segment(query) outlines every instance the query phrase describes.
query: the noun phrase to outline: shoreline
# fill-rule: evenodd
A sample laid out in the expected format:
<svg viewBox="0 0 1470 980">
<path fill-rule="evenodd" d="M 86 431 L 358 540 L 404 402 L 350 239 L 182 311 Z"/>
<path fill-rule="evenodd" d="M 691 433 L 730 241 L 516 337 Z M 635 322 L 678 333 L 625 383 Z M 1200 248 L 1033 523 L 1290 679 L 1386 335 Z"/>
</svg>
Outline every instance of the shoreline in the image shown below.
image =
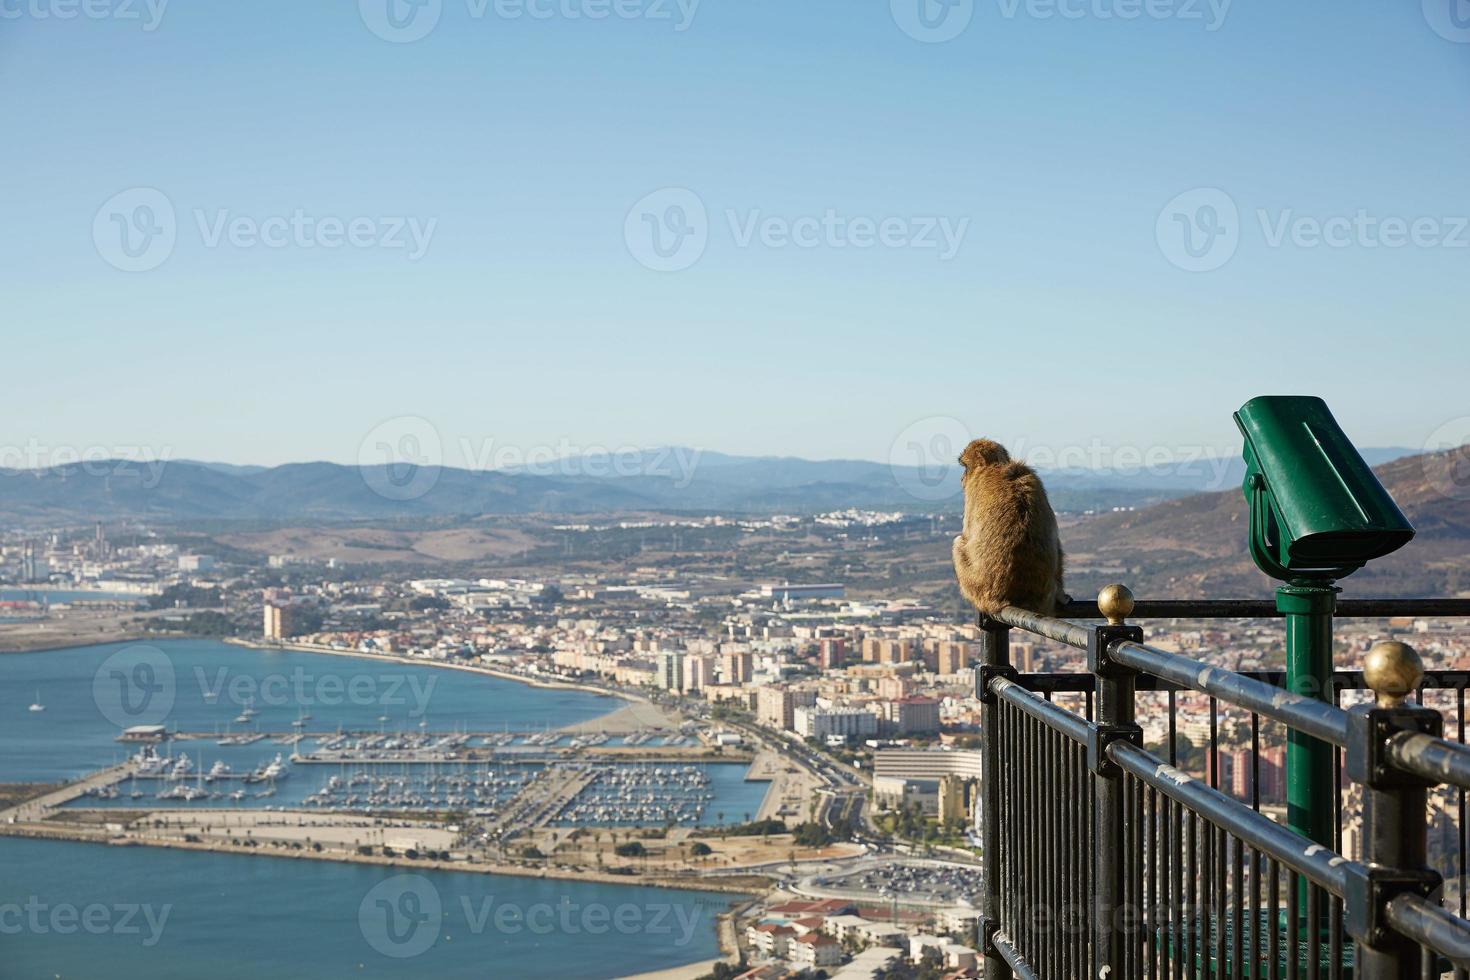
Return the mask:
<svg viewBox="0 0 1470 980">
<path fill-rule="evenodd" d="M 712 877 L 681 881 L 669 877 L 618 875 L 595 871 L 560 868 L 530 868 L 511 864 L 410 859 L 343 852 L 317 852 L 280 847 L 235 845 L 219 841 L 191 842 L 140 837 L 109 838 L 104 830 L 91 834 L 75 829 L 26 824 L 0 826 L 0 837 L 58 841 L 124 848 L 139 847 L 230 854 L 288 860 L 322 861 L 343 864 L 370 864 L 401 869 L 431 870 L 458 873 L 559 881 L 577 881 L 618 886 L 644 886 L 679 891 L 699 891 L 716 892 L 752 898 L 757 892 L 753 888 Z M 753 871 L 750 878 L 766 877 Z"/>
<path fill-rule="evenodd" d="M 401 664 L 444 668 L 482 674 L 539 688 L 571 690 L 617 698 L 630 702 L 649 703 L 647 698 L 627 692 L 614 691 L 590 685 L 579 684 L 571 681 L 549 680 L 532 677 L 480 664 L 453 663 L 446 661 L 402 657 L 394 655 L 342 649 L 301 643 L 268 643 L 235 637 L 214 638 L 225 644 L 253 650 L 312 653 Z"/>
</svg>

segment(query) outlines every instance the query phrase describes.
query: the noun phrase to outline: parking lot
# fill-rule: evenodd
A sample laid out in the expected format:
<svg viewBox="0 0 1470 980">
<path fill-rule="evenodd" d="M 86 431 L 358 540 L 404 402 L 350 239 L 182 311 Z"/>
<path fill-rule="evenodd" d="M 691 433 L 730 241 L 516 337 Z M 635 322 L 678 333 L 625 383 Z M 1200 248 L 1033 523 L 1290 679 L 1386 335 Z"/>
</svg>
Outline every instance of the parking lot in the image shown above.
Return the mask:
<svg viewBox="0 0 1470 980">
<path fill-rule="evenodd" d="M 840 874 L 816 876 L 811 882 L 815 887 L 853 893 L 862 892 L 878 897 L 948 904 L 964 901 L 972 904 L 978 901 L 981 885 L 980 869 L 975 867 L 928 862 L 891 861 L 867 866 Z"/>
</svg>

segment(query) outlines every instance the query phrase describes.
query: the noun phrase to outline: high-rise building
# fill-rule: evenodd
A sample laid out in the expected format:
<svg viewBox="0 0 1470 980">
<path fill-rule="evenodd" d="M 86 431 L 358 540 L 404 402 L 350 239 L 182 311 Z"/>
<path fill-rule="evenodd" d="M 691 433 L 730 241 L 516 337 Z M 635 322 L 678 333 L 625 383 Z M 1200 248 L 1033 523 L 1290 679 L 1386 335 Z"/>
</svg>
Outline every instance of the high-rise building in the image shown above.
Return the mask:
<svg viewBox="0 0 1470 980">
<path fill-rule="evenodd" d="M 291 607 L 286 605 L 280 605 L 267 601 L 264 606 L 263 627 L 263 634 L 266 639 L 273 640 L 282 640 L 289 637 L 292 633 L 292 624 Z"/>
<path fill-rule="evenodd" d="M 761 686 L 757 691 L 757 705 L 756 714 L 758 722 L 769 727 L 781 730 L 792 730 L 794 724 L 795 700 L 790 689 L 770 686 Z"/>
<path fill-rule="evenodd" d="M 725 652 L 721 656 L 721 668 L 723 682 L 727 684 L 743 684 L 749 682 L 753 674 L 753 655 L 748 651 Z"/>
<path fill-rule="evenodd" d="M 842 666 L 846 659 L 848 646 L 846 638 L 824 638 L 819 641 L 818 652 L 819 664 L 822 669 L 834 669 Z"/>
<path fill-rule="evenodd" d="M 938 644 L 936 652 L 936 661 L 933 667 L 934 671 L 941 675 L 954 675 L 965 669 L 978 655 L 975 644 L 961 641 L 943 641 Z"/>
<path fill-rule="evenodd" d="M 683 689 L 687 691 L 696 691 L 705 689 L 716 682 L 715 657 L 707 654 L 688 654 L 684 662 Z"/>
<path fill-rule="evenodd" d="M 684 656 L 683 651 L 669 650 L 657 651 L 655 663 L 655 682 L 658 687 L 665 690 L 679 691 L 683 690 L 683 678 Z"/>
</svg>

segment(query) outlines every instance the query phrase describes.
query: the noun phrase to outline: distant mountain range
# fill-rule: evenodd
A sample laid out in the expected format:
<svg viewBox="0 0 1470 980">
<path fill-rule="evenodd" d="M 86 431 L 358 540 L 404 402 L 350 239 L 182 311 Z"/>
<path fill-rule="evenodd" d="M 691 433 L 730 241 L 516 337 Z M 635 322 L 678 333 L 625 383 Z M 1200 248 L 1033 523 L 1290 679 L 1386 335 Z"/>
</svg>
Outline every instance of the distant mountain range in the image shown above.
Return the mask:
<svg viewBox="0 0 1470 980">
<path fill-rule="evenodd" d="M 478 471 L 450 468 L 359 467 L 320 462 L 264 467 L 178 460 L 151 467 L 130 461 L 94 462 L 37 470 L 0 470 L 0 522 L 29 525 L 132 518 L 166 522 L 207 520 L 336 521 L 542 513 L 555 514 L 665 511 L 771 513 L 811 513 L 851 507 L 911 511 L 959 510 L 959 468 L 924 469 L 853 460 L 814 461 L 787 457 L 744 457 L 682 448 L 645 451 L 641 458 L 580 457 L 517 470 Z M 1055 507 L 1070 512 L 1144 506 L 1206 490 L 1238 487 L 1244 469 L 1238 460 L 1199 460 L 1153 472 L 1066 470 L 1043 472 Z M 1364 450 L 1371 463 L 1403 457 L 1408 449 Z"/>
<path fill-rule="evenodd" d="M 1256 569 L 1248 555 L 1247 540 L 1249 521 L 1244 494 L 1236 487 L 1223 492 L 1191 495 L 1132 513 L 1104 514 L 1063 529 L 1063 543 L 1069 558 L 1068 590 L 1075 596 L 1090 596 L 1103 584 L 1122 580 L 1139 595 L 1161 598 L 1254 597 L 1269 595 L 1275 584 Z M 1396 553 L 1373 562 L 1341 582 L 1345 594 L 1352 596 L 1453 596 L 1470 593 L 1470 457 L 1462 449 L 1399 458 L 1374 468 L 1377 475 L 1416 528 L 1416 537 Z"/>
</svg>

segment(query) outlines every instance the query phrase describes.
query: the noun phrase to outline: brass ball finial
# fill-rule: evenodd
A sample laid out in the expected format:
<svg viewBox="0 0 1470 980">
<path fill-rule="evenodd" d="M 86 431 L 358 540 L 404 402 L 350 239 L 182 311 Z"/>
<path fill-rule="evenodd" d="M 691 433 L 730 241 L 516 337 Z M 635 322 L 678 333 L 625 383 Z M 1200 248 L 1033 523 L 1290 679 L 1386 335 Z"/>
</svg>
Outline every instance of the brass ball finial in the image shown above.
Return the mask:
<svg viewBox="0 0 1470 980">
<path fill-rule="evenodd" d="M 1400 706 L 1408 695 L 1414 691 L 1422 679 L 1424 672 L 1422 660 L 1415 650 L 1407 644 L 1396 641 L 1381 641 L 1373 645 L 1363 661 L 1363 674 L 1366 684 L 1377 696 L 1377 705 L 1381 708 L 1392 708 Z"/>
<path fill-rule="evenodd" d="M 1123 625 L 1128 615 L 1132 614 L 1135 604 L 1133 593 L 1123 584 L 1110 584 L 1099 591 L 1097 601 L 1099 611 L 1108 621 L 1110 625 Z"/>
</svg>

